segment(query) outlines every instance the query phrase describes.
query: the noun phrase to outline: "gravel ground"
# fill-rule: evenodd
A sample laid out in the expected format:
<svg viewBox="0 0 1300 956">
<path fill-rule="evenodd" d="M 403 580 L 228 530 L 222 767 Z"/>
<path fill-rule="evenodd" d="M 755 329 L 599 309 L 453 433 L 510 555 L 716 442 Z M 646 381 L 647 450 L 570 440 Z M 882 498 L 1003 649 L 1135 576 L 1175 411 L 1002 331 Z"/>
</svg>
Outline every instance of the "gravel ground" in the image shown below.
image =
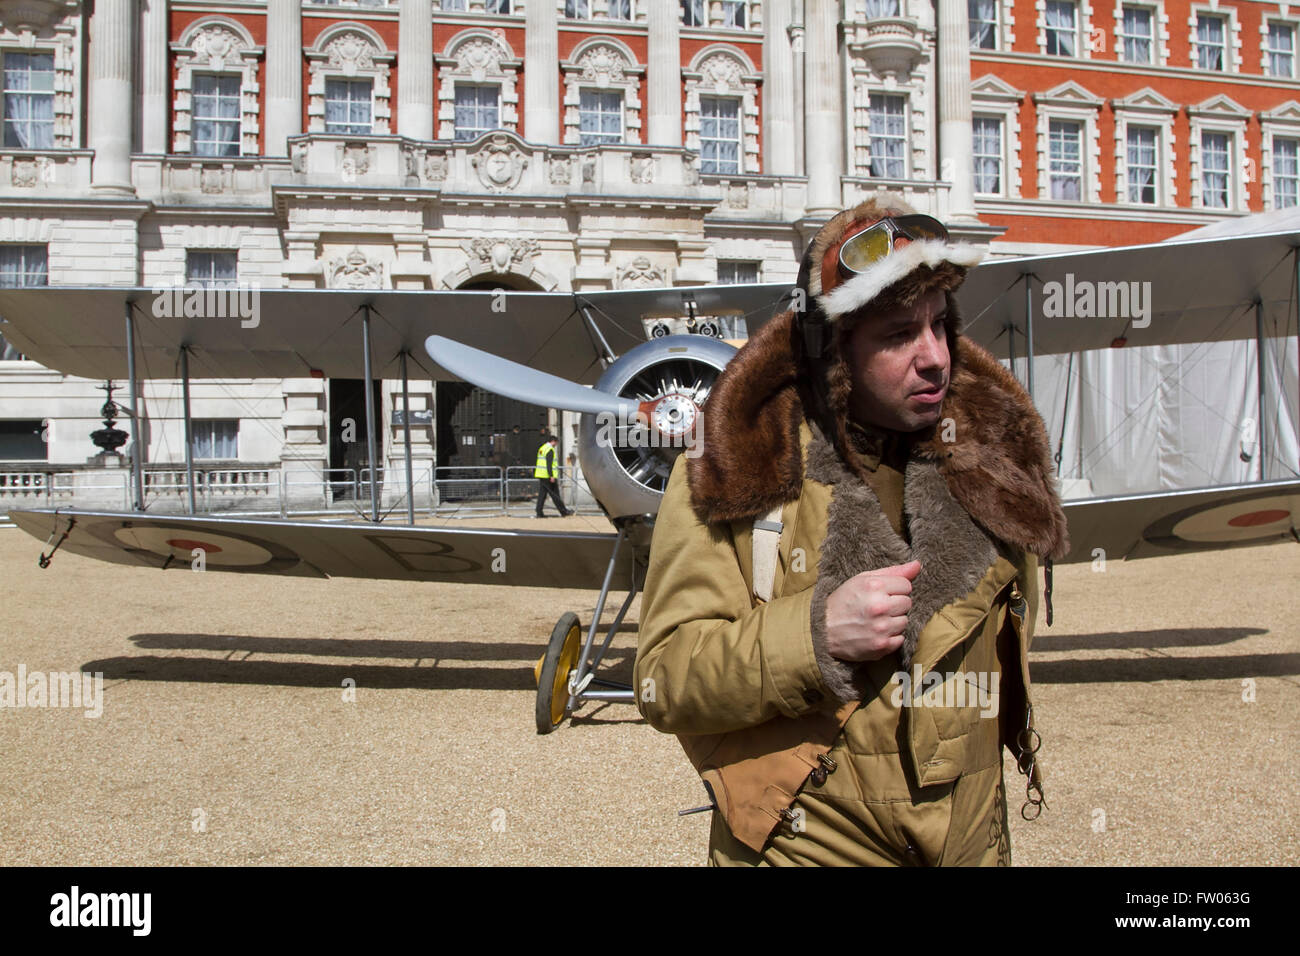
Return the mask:
<svg viewBox="0 0 1300 956">
<path fill-rule="evenodd" d="M 549 737 L 535 734 L 533 667 L 559 614 L 570 609 L 589 621 L 596 593 L 346 580 L 327 581 L 124 568 L 61 553 L 46 571 L 35 565 L 42 544 L 14 529 L 0 529 L 0 574 L 8 618 L 0 640 L 0 671 L 103 671 L 103 715 L 93 720 L 72 709 L 4 709 L 0 714 L 0 864 L 700 864 L 706 855 L 708 815 L 677 818 L 675 810 L 704 803 L 704 793 L 674 739 L 651 730 L 628 705 L 590 705 Z M 1295 864 L 1300 862 L 1300 715 L 1300 546 L 1287 544 L 1241 550 L 1056 570 L 1056 625 L 1039 625 L 1032 661 L 1048 808 L 1034 824 L 1017 817 L 1023 780 L 1006 763 L 1016 864 Z M 544 521 L 488 519 L 457 524 L 608 531 L 603 519 L 574 517 Z M 610 652 L 615 677 L 629 678 L 636 639 L 636 604 Z M 345 700 L 344 680 L 355 680 L 355 701 Z"/>
</svg>

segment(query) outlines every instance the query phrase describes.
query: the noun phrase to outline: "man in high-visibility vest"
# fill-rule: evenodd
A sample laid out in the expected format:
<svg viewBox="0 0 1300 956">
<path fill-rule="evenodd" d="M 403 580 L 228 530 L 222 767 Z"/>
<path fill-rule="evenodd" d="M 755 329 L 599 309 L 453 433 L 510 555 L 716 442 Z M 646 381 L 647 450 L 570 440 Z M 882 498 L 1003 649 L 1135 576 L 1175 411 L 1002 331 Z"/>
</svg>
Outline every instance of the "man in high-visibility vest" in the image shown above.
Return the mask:
<svg viewBox="0 0 1300 956">
<path fill-rule="evenodd" d="M 538 481 L 539 488 L 536 509 L 536 518 L 544 517 L 544 505 L 548 494 L 559 510 L 562 517 L 570 515 L 558 493 L 558 466 L 556 460 L 558 438 L 552 435 L 538 448 L 534 474 Z"/>
</svg>

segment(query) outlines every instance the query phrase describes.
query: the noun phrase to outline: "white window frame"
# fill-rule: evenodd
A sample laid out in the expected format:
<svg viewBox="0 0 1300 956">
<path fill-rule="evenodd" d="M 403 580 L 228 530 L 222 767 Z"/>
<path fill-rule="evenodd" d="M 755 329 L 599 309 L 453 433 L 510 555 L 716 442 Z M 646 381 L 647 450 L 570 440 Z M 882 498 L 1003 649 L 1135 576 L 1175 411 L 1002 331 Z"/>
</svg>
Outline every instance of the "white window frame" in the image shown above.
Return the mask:
<svg viewBox="0 0 1300 956">
<path fill-rule="evenodd" d="M 874 179 L 895 179 L 900 180 L 910 178 L 911 156 L 911 109 L 910 98 L 906 91 L 877 89 L 869 89 L 868 93 L 867 158 L 867 176 Z M 887 137 L 891 139 L 897 138 L 902 140 L 903 151 L 898 160 L 901 164 L 902 172 L 898 176 L 876 174 L 871 167 L 875 160 L 870 143 L 877 138 L 871 129 L 870 123 L 871 103 L 878 97 L 901 101 L 902 109 L 902 137 Z"/>
<path fill-rule="evenodd" d="M 758 90 L 762 77 L 745 54 L 736 47 L 726 44 L 713 44 L 697 52 L 688 69 L 683 71 L 685 95 L 683 105 L 685 116 L 685 148 L 700 152 L 701 115 L 700 110 L 700 96 L 714 96 L 737 99 L 740 103 L 739 113 L 741 142 L 739 171 L 728 175 L 740 175 L 760 172 Z"/>
<path fill-rule="evenodd" d="M 1188 65 L 1191 69 L 1210 75 L 1221 72 L 1227 74 L 1241 73 L 1243 67 L 1242 48 L 1240 40 L 1240 23 L 1233 8 L 1220 5 L 1198 5 L 1191 6 L 1188 16 L 1190 61 Z M 1200 67 L 1200 51 L 1198 41 L 1198 22 L 1200 16 L 1214 16 L 1224 20 L 1224 67 L 1222 71 L 1207 70 Z"/>
<path fill-rule="evenodd" d="M 44 150 L 56 148 L 58 123 L 57 108 L 59 81 L 57 66 L 58 57 L 55 50 L 47 49 L 16 49 L 5 47 L 0 50 L 0 91 L 6 112 L 9 92 L 19 95 L 38 96 L 49 101 L 50 118 L 48 124 L 49 142 L 29 145 L 13 144 L 0 147 L 6 150 Z M 29 88 L 19 88 L 9 91 L 5 79 L 11 57 L 48 56 L 51 62 L 49 90 L 37 90 Z M 0 137 L 0 145 L 10 129 L 10 119 L 6 114 L 3 118 L 3 133 Z"/>
<path fill-rule="evenodd" d="M 762 260 L 728 259 L 718 258 L 717 263 L 717 284 L 756 284 L 762 282 Z M 736 278 L 741 267 L 750 267 L 753 266 L 753 278 Z M 729 278 L 723 278 L 724 266 L 730 269 Z"/>
<path fill-rule="evenodd" d="M 1095 203 L 1100 202 L 1100 147 L 1098 135 L 1098 117 L 1104 102 L 1072 79 L 1044 93 L 1034 93 L 1034 100 L 1037 110 L 1038 190 L 1038 198 L 1055 202 L 1073 202 L 1073 200 L 1056 200 L 1051 197 L 1049 169 L 1049 128 L 1051 120 L 1074 120 L 1082 122 L 1083 140 L 1081 151 L 1083 171 L 1080 202 Z"/>
<path fill-rule="evenodd" d="M 1001 40 L 1003 12 L 1001 0 L 989 0 L 993 8 L 993 17 L 991 34 L 993 42 L 992 47 L 977 47 L 972 43 L 970 47 L 972 52 L 989 52 L 1004 49 Z M 968 24 L 972 22 L 970 18 L 970 4 L 973 0 L 967 0 L 968 8 Z"/>
<path fill-rule="evenodd" d="M 191 431 L 193 459 L 197 461 L 238 461 L 240 422 L 238 418 L 233 419 L 223 418 L 193 418 Z M 217 425 L 227 425 L 233 423 L 233 430 L 234 454 L 226 456 L 206 455 L 200 455 L 198 446 L 201 438 L 206 438 L 210 447 L 216 449 L 215 434 Z M 206 430 L 207 434 L 200 436 L 200 429 Z"/>
<path fill-rule="evenodd" d="M 436 56 L 438 93 L 437 136 L 440 140 L 455 140 L 455 89 L 457 82 L 475 85 L 500 85 L 499 128 L 518 134 L 519 74 L 523 64 L 504 37 L 481 28 L 471 28 L 458 33 L 447 43 L 444 53 Z"/>
<path fill-rule="evenodd" d="M 1261 133 L 1261 192 L 1264 210 L 1279 208 L 1276 203 L 1275 168 L 1273 145 L 1274 137 L 1300 140 L 1300 100 L 1291 99 L 1277 107 L 1259 114 Z"/>
<path fill-rule="evenodd" d="M 1260 26 L 1261 72 L 1264 76 L 1293 79 L 1300 75 L 1300 65 L 1297 61 L 1300 56 L 1297 46 L 1300 42 L 1300 23 L 1297 19 L 1275 15 L 1262 16 Z M 1290 28 L 1292 38 L 1291 61 L 1291 72 L 1284 74 L 1274 74 L 1271 69 L 1270 27 L 1273 25 L 1285 26 Z"/>
<path fill-rule="evenodd" d="M 1187 109 L 1190 119 L 1189 147 L 1191 186 L 1191 204 L 1193 208 L 1242 213 L 1248 212 L 1248 183 L 1253 177 L 1253 171 L 1248 165 L 1245 147 L 1247 126 L 1251 113 L 1224 94 L 1218 94 L 1203 102 Z M 1202 177 L 1202 133 L 1207 131 L 1228 133 L 1230 140 L 1228 205 L 1226 209 L 1205 206 L 1203 202 Z"/>
<path fill-rule="evenodd" d="M 366 137 L 375 134 L 375 103 L 374 78 L 366 76 L 327 76 L 324 80 L 325 93 L 323 99 L 325 106 L 323 132 L 330 134 Z M 337 90 L 338 84 L 344 84 L 349 90 L 363 88 L 367 91 L 366 95 L 356 98 L 350 95 L 344 102 L 350 103 L 367 102 L 369 118 L 365 129 L 347 129 L 331 128 L 329 117 L 330 88 L 333 84 Z M 340 125 L 349 127 L 364 125 L 360 123 L 353 123 L 349 114 L 349 121 Z"/>
<path fill-rule="evenodd" d="M 1116 59 L 1126 64 L 1145 65 L 1157 65 L 1161 62 L 1159 53 L 1160 43 L 1160 31 L 1159 10 L 1150 4 L 1142 3 L 1120 3 L 1116 17 L 1115 44 Z M 1125 28 L 1125 13 L 1130 9 L 1147 13 L 1149 17 L 1150 33 L 1144 37 L 1137 34 L 1129 34 Z M 1127 42 L 1129 40 L 1145 39 L 1149 44 L 1149 57 L 1145 60 L 1130 59 L 1127 55 Z"/>
<path fill-rule="evenodd" d="M 372 79 L 372 137 L 391 133 L 392 107 L 392 92 L 389 82 L 394 53 L 387 50 L 381 38 L 369 26 L 356 22 L 346 22 L 323 30 L 314 47 L 303 51 L 309 62 L 308 109 L 308 132 L 325 133 L 325 99 L 327 79 Z"/>
<path fill-rule="evenodd" d="M 21 250 L 21 257 L 26 267 L 28 255 L 34 256 L 38 250 L 43 261 L 41 271 L 25 268 L 20 271 L 8 272 L 0 272 L 0 277 L 14 277 L 20 280 L 15 282 L 0 281 L 0 287 L 7 288 L 41 287 L 49 285 L 49 269 L 48 265 L 49 251 L 48 243 L 0 242 L 0 249 L 8 249 Z M 30 361 L 12 345 L 5 342 L 0 334 L 0 361 L 5 363 Z M 41 281 L 27 281 L 30 279 L 38 279 Z"/>
<path fill-rule="evenodd" d="M 996 195 L 1009 198 L 1015 198 L 1021 196 L 1021 177 L 1022 161 L 1020 153 L 1020 114 L 1025 92 L 1014 88 L 992 73 L 973 80 L 971 87 L 972 114 L 1002 119 L 1003 134 L 1003 163 L 1002 192 Z M 995 198 L 994 194 L 980 194 L 976 198 Z"/>
<path fill-rule="evenodd" d="M 680 0 L 680 9 L 679 14 L 681 25 L 687 28 L 702 28 L 708 25 L 708 0 Z"/>
<path fill-rule="evenodd" d="M 464 81 L 457 81 L 453 88 L 453 109 L 459 109 L 459 95 L 462 91 L 475 90 L 493 90 L 496 95 L 496 111 L 497 121 L 494 125 L 485 127 L 463 127 L 453 118 L 452 140 L 456 142 L 471 142 L 483 135 L 501 129 L 501 117 L 502 109 L 500 84 L 490 83 L 476 83 Z M 476 131 L 470 136 L 461 136 L 466 129 Z M 476 109 L 482 109 L 481 105 L 476 105 Z"/>
<path fill-rule="evenodd" d="M 623 91 L 618 89 L 603 89 L 588 86 L 579 89 L 579 145 L 586 147 L 605 145 L 620 145 L 624 143 L 626 134 L 625 121 L 626 110 Z M 617 116 L 619 128 L 615 138 L 609 138 L 611 134 L 600 131 L 583 131 L 582 126 L 583 115 L 592 115 L 603 117 L 612 113 Z M 592 111 L 583 109 L 582 100 L 584 96 L 617 97 L 617 110 L 607 111 L 602 108 Z M 582 142 L 583 138 L 591 137 L 589 142 Z"/>
<path fill-rule="evenodd" d="M 1114 120 L 1114 189 L 1117 203 L 1128 205 L 1127 148 L 1127 126 L 1132 125 L 1157 128 L 1159 132 L 1157 147 L 1157 206 L 1176 206 L 1177 183 L 1174 171 L 1174 159 L 1176 153 L 1175 119 L 1181 107 L 1151 87 L 1146 87 L 1122 99 L 1112 100 L 1110 104 Z M 1150 204 L 1134 204 L 1150 209 Z"/>
<path fill-rule="evenodd" d="M 1046 56 L 1064 60 L 1089 58 L 1091 53 L 1091 30 L 1092 6 L 1088 0 L 1060 0 L 1072 3 L 1075 9 L 1075 51 L 1073 55 L 1049 54 L 1047 50 L 1047 0 L 1035 0 L 1035 6 L 1037 11 L 1038 41 L 1039 52 Z"/>
<path fill-rule="evenodd" d="M 1125 125 L 1125 191 L 1117 197 L 1118 201 L 1141 206 L 1156 207 L 1162 204 L 1161 173 L 1164 163 L 1162 137 L 1162 129 L 1158 126 L 1135 123 L 1130 123 Z M 1148 201 L 1133 198 L 1133 189 L 1140 185 L 1132 180 L 1131 172 L 1135 167 L 1130 156 L 1132 145 L 1129 141 L 1134 134 L 1151 133 L 1152 160 L 1150 165 L 1151 179 L 1150 186 L 1152 199 Z"/>
<path fill-rule="evenodd" d="M 1137 65 L 1164 66 L 1170 63 L 1169 44 L 1169 22 L 1165 10 L 1164 0 L 1115 0 L 1113 13 L 1116 50 L 1115 55 L 1118 62 L 1129 64 L 1121 56 L 1125 34 L 1123 23 L 1123 12 L 1125 7 L 1141 7 L 1152 11 L 1152 25 L 1153 29 L 1152 50 L 1153 58 L 1149 64 L 1132 64 Z"/>
<path fill-rule="evenodd" d="M 248 29 L 233 19 L 222 16 L 207 16 L 195 21 L 182 34 L 180 41 L 171 44 L 176 74 L 174 87 L 172 149 L 174 153 L 195 155 L 193 148 L 193 100 L 194 78 L 195 74 L 235 76 L 239 78 L 241 99 L 239 155 L 259 155 L 260 107 L 258 102 L 259 80 L 259 62 L 264 54 L 264 47 L 254 43 Z"/>
<path fill-rule="evenodd" d="M 198 286 L 204 288 L 234 288 L 238 282 L 238 250 L 226 248 L 186 248 L 185 253 L 185 286 Z M 229 256 L 234 268 L 234 275 L 226 281 L 218 281 L 214 274 L 215 256 Z M 209 267 L 200 271 L 208 274 L 204 275 L 193 270 L 200 257 L 207 257 Z"/>
<path fill-rule="evenodd" d="M 570 59 L 560 63 L 565 85 L 563 143 L 576 146 L 581 140 L 580 119 L 581 90 L 594 89 L 622 92 L 623 101 L 623 143 L 634 144 L 642 142 L 642 102 L 639 97 L 645 67 L 637 63 L 631 49 L 612 36 L 593 37 L 580 43 L 573 50 Z"/>
<path fill-rule="evenodd" d="M 996 121 L 999 132 L 998 150 L 996 156 L 998 164 L 998 189 L 994 191 L 983 191 L 979 189 L 977 169 L 972 169 L 972 180 L 975 195 L 986 197 L 1004 197 L 1008 195 L 1007 190 L 1008 175 L 1006 118 L 1003 114 L 974 111 L 972 115 L 972 132 L 974 136 L 975 125 L 981 121 Z M 973 150 L 973 159 L 977 165 L 983 155 Z"/>
<path fill-rule="evenodd" d="M 699 107 L 700 127 L 697 134 L 701 173 L 707 175 L 735 176 L 744 174 L 744 136 L 743 131 L 744 121 L 743 102 L 736 96 L 703 94 L 699 98 Z M 736 146 L 736 169 L 710 169 L 705 166 L 710 161 L 705 157 L 704 118 L 705 100 L 718 103 L 733 103 L 736 108 L 736 123 L 737 135 L 734 140 L 720 137 L 709 141 L 724 142 L 734 142 Z"/>
</svg>

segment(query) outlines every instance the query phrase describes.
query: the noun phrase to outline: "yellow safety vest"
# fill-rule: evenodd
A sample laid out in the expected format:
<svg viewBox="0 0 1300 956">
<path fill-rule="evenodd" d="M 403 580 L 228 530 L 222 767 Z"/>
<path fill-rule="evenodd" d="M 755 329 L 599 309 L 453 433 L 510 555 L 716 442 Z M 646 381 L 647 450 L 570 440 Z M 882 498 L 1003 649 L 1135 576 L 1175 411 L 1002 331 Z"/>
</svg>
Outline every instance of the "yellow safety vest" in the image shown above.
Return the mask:
<svg viewBox="0 0 1300 956">
<path fill-rule="evenodd" d="M 548 466 L 547 455 L 554 451 L 548 441 L 542 445 L 538 450 L 534 473 L 534 477 L 548 479 L 554 476 Z"/>
</svg>

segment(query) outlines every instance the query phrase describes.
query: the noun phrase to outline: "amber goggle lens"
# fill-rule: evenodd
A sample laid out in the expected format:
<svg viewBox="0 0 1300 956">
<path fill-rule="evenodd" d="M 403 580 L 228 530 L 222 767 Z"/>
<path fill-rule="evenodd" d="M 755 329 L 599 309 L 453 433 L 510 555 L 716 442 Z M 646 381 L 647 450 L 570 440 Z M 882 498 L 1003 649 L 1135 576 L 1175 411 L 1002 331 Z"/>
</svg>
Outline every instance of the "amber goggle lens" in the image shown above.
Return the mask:
<svg viewBox="0 0 1300 956">
<path fill-rule="evenodd" d="M 949 237 L 946 227 L 938 220 L 924 214 L 916 214 L 882 220 L 846 241 L 841 248 L 839 259 L 843 268 L 854 273 L 860 272 L 891 253 L 895 236 L 900 235 L 914 240 L 940 239 L 945 240 Z"/>
<path fill-rule="evenodd" d="M 848 240 L 841 248 L 840 261 L 843 267 L 853 272 L 861 272 L 873 263 L 889 255 L 892 245 L 892 235 L 882 221 L 874 225 Z"/>
</svg>

